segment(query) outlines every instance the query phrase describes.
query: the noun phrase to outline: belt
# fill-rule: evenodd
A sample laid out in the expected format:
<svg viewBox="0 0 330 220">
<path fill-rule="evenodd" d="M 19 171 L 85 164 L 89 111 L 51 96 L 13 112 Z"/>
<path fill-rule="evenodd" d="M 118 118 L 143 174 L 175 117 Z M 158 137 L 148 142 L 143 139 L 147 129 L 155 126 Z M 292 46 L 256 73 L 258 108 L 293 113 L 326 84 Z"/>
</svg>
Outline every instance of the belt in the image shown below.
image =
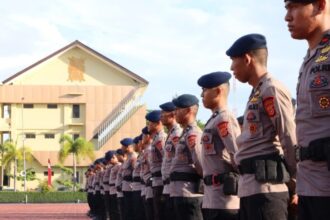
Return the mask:
<svg viewBox="0 0 330 220">
<path fill-rule="evenodd" d="M 133 180 L 132 176 L 130 175 L 126 175 L 128 176 L 124 176 L 123 179 L 124 180 L 130 182 Z"/>
<path fill-rule="evenodd" d="M 109 184 L 110 188 L 112 186 L 115 186 L 115 184 L 111 183 L 113 184 Z"/>
<path fill-rule="evenodd" d="M 146 182 L 145 184 L 147 187 L 152 186 L 152 181 L 150 177 Z"/>
<path fill-rule="evenodd" d="M 167 179 L 163 180 L 163 184 L 166 185 L 170 184 L 170 178 L 165 178 Z"/>
<path fill-rule="evenodd" d="M 297 147 L 296 150 L 296 157 L 297 161 L 311 160 L 314 161 L 327 161 L 330 157 L 330 137 L 326 137 L 326 138 L 317 139 L 310 142 L 310 143 L 308 147 Z"/>
<path fill-rule="evenodd" d="M 151 174 L 153 178 L 154 177 L 162 177 L 162 175 L 161 171 L 156 171 L 158 172 L 155 172 Z"/>
<path fill-rule="evenodd" d="M 261 155 L 245 159 L 242 160 L 238 166 L 239 173 L 242 174 L 255 174 L 256 170 L 256 165 L 255 161 L 260 160 L 269 160 L 280 161 L 282 160 L 281 156 L 277 153 L 271 153 L 273 154 Z"/>
<path fill-rule="evenodd" d="M 203 180 L 205 185 L 209 186 L 214 185 L 212 186 L 217 186 L 223 183 L 225 179 L 227 173 L 220 173 L 222 174 L 218 174 L 208 175 L 203 178 Z"/>
<path fill-rule="evenodd" d="M 133 182 L 141 182 L 141 178 L 139 176 L 135 176 L 134 178 L 133 176 Z"/>
<path fill-rule="evenodd" d="M 145 185 L 145 183 L 143 179 L 141 177 L 140 183 L 141 181 L 141 184 Z"/>
<path fill-rule="evenodd" d="M 200 180 L 200 176 L 198 174 L 194 173 L 177 172 L 172 172 L 170 175 L 170 181 L 183 181 L 194 182 L 198 182 Z"/>
<path fill-rule="evenodd" d="M 103 184 L 109 184 L 109 182 L 108 181 L 104 181 Z"/>
</svg>

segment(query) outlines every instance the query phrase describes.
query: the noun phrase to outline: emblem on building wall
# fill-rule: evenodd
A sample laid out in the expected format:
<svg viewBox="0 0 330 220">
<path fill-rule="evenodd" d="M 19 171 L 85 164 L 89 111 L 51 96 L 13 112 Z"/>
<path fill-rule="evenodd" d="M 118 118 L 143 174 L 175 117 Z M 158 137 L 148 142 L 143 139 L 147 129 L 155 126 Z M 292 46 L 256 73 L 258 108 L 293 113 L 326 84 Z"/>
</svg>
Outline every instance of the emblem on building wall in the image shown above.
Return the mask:
<svg viewBox="0 0 330 220">
<path fill-rule="evenodd" d="M 85 59 L 82 58 L 70 57 L 69 56 L 68 75 L 68 81 L 84 81 L 85 63 Z"/>
</svg>

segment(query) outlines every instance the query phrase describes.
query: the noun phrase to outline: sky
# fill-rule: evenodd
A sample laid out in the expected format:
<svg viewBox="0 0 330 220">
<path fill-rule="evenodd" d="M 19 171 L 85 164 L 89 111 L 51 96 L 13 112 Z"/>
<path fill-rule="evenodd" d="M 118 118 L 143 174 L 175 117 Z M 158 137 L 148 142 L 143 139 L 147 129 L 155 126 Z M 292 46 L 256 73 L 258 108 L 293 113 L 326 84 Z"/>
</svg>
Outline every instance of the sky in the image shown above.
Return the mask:
<svg viewBox="0 0 330 220">
<path fill-rule="evenodd" d="M 29 1 L 17 0 L 6 1 L 0 0 L 2 6 L 0 10 L 0 77 L 1 81 L 72 42 L 78 40 L 149 81 L 149 85 L 143 97 L 148 109 L 157 109 L 160 104 L 171 100 L 175 96 L 187 93 L 195 95 L 200 98 L 201 89 L 197 84 L 197 80 L 201 75 L 216 71 L 230 71 L 230 59 L 226 56 L 225 52 L 240 36 L 252 33 L 259 33 L 265 35 L 267 39 L 269 52 L 268 70 L 276 78 L 285 84 L 294 98 L 299 68 L 305 55 L 307 48 L 306 42 L 291 39 L 284 18 L 285 14 L 284 1 L 272 0 L 263 1 L 255 0 L 143 0 L 136 1 L 120 0 L 54 0 L 50 1 L 38 0 Z M 235 112 L 236 116 L 242 115 L 251 89 L 249 85 L 240 83 L 232 77 L 231 83 L 231 91 L 229 99 L 229 108 Z M 205 122 L 210 116 L 211 112 L 201 105 L 197 118 Z"/>
</svg>

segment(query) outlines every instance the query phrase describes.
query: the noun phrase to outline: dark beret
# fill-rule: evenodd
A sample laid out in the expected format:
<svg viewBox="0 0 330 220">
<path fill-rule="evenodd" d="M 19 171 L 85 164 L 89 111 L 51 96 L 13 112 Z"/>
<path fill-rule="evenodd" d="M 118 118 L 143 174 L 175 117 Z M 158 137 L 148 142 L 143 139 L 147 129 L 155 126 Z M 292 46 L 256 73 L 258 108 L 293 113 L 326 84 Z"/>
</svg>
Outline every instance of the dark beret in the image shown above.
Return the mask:
<svg viewBox="0 0 330 220">
<path fill-rule="evenodd" d="M 147 126 L 142 129 L 142 134 L 146 134 L 144 135 L 149 134 L 151 133 L 148 131 L 148 127 Z"/>
<path fill-rule="evenodd" d="M 105 158 L 107 161 L 111 160 L 115 153 L 115 152 L 111 150 L 105 153 Z"/>
<path fill-rule="evenodd" d="M 218 86 L 229 81 L 231 77 L 231 74 L 227 72 L 211 72 L 213 73 L 206 74 L 200 77 L 197 82 L 199 86 L 200 86 L 203 88 L 213 88 Z"/>
<path fill-rule="evenodd" d="M 103 159 L 105 158 L 99 158 L 94 161 L 94 165 L 101 164 L 103 163 Z"/>
<path fill-rule="evenodd" d="M 134 144 L 138 144 L 138 143 L 140 140 L 140 136 L 136 136 L 133 140 Z"/>
<path fill-rule="evenodd" d="M 175 110 L 175 104 L 174 106 L 173 102 L 167 102 L 165 103 L 164 103 L 159 106 L 161 110 L 165 111 L 166 112 L 171 112 Z"/>
<path fill-rule="evenodd" d="M 241 116 L 237 118 L 237 122 L 238 120 L 239 125 L 243 125 L 244 117 L 245 116 Z"/>
<path fill-rule="evenodd" d="M 172 101 L 174 105 L 178 108 L 186 108 L 190 107 L 194 105 L 197 105 L 199 102 L 198 98 L 196 96 L 189 94 L 184 94 L 179 96 Z"/>
<path fill-rule="evenodd" d="M 145 118 L 147 118 L 145 119 L 151 122 L 159 122 L 161 117 L 161 111 L 159 110 L 154 110 L 146 114 Z"/>
<path fill-rule="evenodd" d="M 133 144 L 133 139 L 131 138 L 125 138 L 120 141 L 121 145 L 128 147 L 128 146 Z"/>
<path fill-rule="evenodd" d="M 119 149 L 116 150 L 116 154 L 124 156 L 124 154 L 123 150 L 119 148 Z"/>
<path fill-rule="evenodd" d="M 288 2 L 288 1 L 296 3 L 312 3 L 318 1 L 316 0 L 284 0 L 284 2 Z"/>
<path fill-rule="evenodd" d="M 267 48 L 267 44 L 266 39 L 263 35 L 259 34 L 250 34 L 241 37 L 235 41 L 233 45 L 226 51 L 226 54 L 231 57 L 237 57 L 241 56 L 250 51 L 263 48 Z"/>
</svg>

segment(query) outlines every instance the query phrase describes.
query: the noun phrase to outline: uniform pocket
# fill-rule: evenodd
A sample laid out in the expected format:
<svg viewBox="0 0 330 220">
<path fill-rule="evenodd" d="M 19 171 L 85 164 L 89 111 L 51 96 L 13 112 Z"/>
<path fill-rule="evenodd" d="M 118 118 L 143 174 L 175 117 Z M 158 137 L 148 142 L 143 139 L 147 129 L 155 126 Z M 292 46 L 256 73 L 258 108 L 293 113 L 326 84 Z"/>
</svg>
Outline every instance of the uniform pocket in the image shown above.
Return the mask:
<svg viewBox="0 0 330 220">
<path fill-rule="evenodd" d="M 202 143 L 204 151 L 204 155 L 212 155 L 216 154 L 215 145 L 214 147 L 213 139 L 213 135 L 210 133 L 204 133 L 202 137 Z"/>
<path fill-rule="evenodd" d="M 327 115 L 330 115 L 330 91 L 329 78 L 328 74 L 320 75 L 322 74 L 318 74 L 316 75 L 312 75 L 312 76 L 309 82 L 309 91 L 310 95 L 309 96 L 311 105 L 310 108 L 311 113 L 313 117 L 319 117 Z"/>
</svg>

